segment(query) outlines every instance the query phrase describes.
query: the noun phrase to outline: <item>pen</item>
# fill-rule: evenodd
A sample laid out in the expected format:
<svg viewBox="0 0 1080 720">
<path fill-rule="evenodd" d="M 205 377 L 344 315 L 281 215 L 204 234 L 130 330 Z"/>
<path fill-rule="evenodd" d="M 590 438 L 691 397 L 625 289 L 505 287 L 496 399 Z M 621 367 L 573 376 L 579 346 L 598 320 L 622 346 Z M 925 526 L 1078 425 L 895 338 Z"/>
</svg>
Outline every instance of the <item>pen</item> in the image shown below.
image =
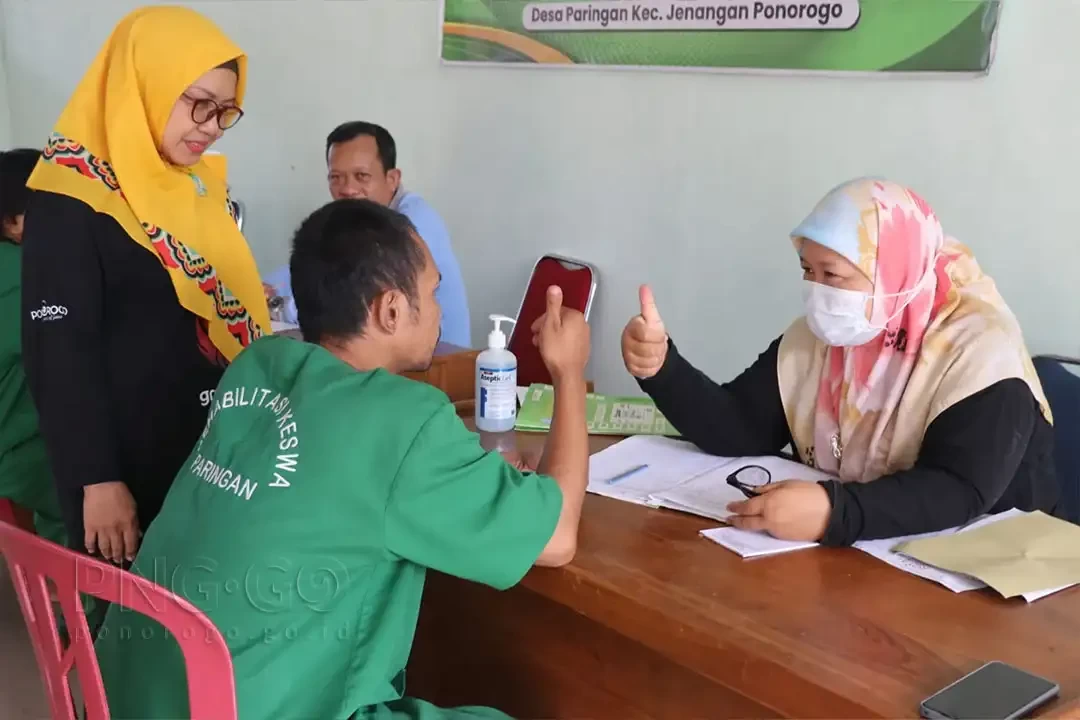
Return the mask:
<svg viewBox="0 0 1080 720">
<path fill-rule="evenodd" d="M 636 474 L 641 471 L 650 467 L 646 464 L 642 464 L 626 471 L 606 480 L 605 484 L 614 484 Z"/>
</svg>

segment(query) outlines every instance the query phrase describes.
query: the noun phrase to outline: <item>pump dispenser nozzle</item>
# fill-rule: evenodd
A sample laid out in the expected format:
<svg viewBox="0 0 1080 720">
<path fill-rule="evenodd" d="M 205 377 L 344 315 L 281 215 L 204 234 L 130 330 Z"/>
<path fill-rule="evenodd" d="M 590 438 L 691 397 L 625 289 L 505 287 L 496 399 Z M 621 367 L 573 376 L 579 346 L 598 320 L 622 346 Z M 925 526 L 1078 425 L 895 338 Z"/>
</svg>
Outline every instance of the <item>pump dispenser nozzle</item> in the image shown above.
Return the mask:
<svg viewBox="0 0 1080 720">
<path fill-rule="evenodd" d="M 493 349 L 505 349 L 507 346 L 507 339 L 505 334 L 501 329 L 501 322 L 517 323 L 515 319 L 502 315 L 496 314 L 490 314 L 489 318 L 494 324 L 494 330 L 488 335 L 488 348 Z"/>
</svg>

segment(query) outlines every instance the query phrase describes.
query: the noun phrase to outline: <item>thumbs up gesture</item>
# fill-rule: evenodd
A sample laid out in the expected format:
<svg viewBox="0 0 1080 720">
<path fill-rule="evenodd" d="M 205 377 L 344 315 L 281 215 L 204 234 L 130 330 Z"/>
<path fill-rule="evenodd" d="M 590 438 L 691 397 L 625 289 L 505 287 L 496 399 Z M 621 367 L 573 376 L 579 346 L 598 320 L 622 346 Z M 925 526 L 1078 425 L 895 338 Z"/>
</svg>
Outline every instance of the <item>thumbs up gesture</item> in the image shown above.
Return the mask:
<svg viewBox="0 0 1080 720">
<path fill-rule="evenodd" d="M 590 330 L 582 312 L 563 306 L 563 295 L 559 286 L 552 286 L 548 288 L 546 312 L 532 324 L 533 340 L 555 384 L 565 379 L 583 379 L 590 352 Z"/>
<path fill-rule="evenodd" d="M 624 363 L 628 371 L 634 376 L 640 379 L 650 378 L 657 374 L 664 365 L 668 347 L 668 336 L 651 290 L 648 285 L 642 285 L 639 291 L 640 314 L 630 320 L 623 331 L 621 344 Z"/>
</svg>

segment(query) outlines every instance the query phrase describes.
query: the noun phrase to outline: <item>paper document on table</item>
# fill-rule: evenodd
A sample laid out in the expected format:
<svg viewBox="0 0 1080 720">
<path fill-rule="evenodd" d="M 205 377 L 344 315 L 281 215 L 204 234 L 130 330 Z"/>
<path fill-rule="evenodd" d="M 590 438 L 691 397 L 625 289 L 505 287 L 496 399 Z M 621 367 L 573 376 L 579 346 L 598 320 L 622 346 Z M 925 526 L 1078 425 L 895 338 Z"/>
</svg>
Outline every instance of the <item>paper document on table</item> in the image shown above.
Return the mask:
<svg viewBox="0 0 1080 720">
<path fill-rule="evenodd" d="M 817 543 L 813 542 L 779 540 L 766 533 L 757 531 L 744 531 L 730 526 L 701 531 L 701 535 L 719 544 L 745 558 L 761 557 L 810 548 L 817 547 Z"/>
<path fill-rule="evenodd" d="M 950 528 L 941 532 L 919 534 L 894 538 L 855 542 L 854 547 L 898 569 L 942 585 L 955 593 L 960 593 L 985 587 L 984 583 L 968 576 L 939 569 L 892 550 L 903 542 L 955 533 L 959 528 Z"/>
<path fill-rule="evenodd" d="M 897 551 L 896 548 L 912 541 L 946 536 L 969 531 L 1010 518 L 1026 514 L 1021 510 L 1012 509 L 1001 513 L 982 517 L 965 526 L 960 526 L 937 532 L 877 540 L 856 542 L 853 546 L 896 568 L 939 584 L 957 593 L 980 589 L 987 587 L 985 583 L 978 579 L 965 574 L 938 568 Z M 1072 586 L 1071 585 L 1021 594 L 1028 603 Z"/>
<path fill-rule="evenodd" d="M 588 492 L 657 508 L 652 497 L 730 460 L 706 454 L 690 443 L 656 435 L 640 435 L 628 438 L 590 457 Z"/>
<path fill-rule="evenodd" d="M 1004 518 L 944 537 L 923 539 L 902 543 L 896 550 L 931 565 L 978 578 L 1007 598 L 1028 593 L 1039 593 L 1080 583 L 1080 527 L 1036 511 Z"/>
<path fill-rule="evenodd" d="M 786 480 L 818 481 L 833 479 L 828 474 L 797 462 L 774 456 L 760 457 L 746 457 L 730 459 L 687 481 L 657 494 L 655 500 L 659 506 L 688 512 L 720 521 L 726 521 L 732 514 L 726 509 L 729 503 L 748 499 L 741 491 L 727 483 L 727 477 L 733 472 L 748 465 L 758 465 L 768 470 L 774 483 Z"/>
</svg>

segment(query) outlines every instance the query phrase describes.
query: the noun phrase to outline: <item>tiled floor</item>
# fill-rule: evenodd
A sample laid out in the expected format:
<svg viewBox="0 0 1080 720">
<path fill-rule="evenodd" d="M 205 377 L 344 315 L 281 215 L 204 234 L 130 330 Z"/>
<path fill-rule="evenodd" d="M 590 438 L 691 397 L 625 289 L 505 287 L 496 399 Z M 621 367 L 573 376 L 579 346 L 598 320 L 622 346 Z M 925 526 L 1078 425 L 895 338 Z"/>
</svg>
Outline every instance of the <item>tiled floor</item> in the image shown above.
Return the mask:
<svg viewBox="0 0 1080 720">
<path fill-rule="evenodd" d="M 47 720 L 50 715 L 32 648 L 13 587 L 2 559 L 0 557 L 0 709 L 0 715 L 5 720 Z"/>
</svg>

